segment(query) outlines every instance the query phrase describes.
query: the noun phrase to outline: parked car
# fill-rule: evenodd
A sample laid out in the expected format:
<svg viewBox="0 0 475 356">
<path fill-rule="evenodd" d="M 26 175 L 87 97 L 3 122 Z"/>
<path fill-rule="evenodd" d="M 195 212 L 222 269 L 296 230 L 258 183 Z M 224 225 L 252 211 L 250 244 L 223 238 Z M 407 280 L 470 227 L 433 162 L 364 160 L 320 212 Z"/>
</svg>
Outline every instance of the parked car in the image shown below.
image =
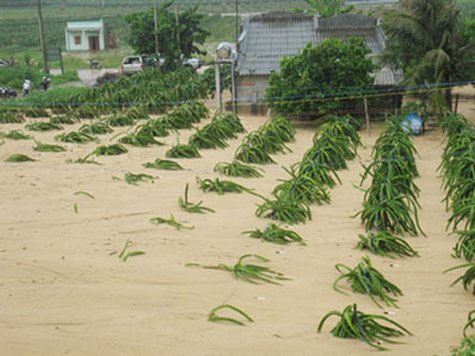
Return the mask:
<svg viewBox="0 0 475 356">
<path fill-rule="evenodd" d="M 183 59 L 182 57 L 181 61 L 182 65 L 186 67 L 190 67 L 194 69 L 195 70 L 199 69 L 203 64 L 203 63 L 200 59 L 194 58 Z M 161 57 L 158 61 L 159 61 L 159 66 L 161 66 L 165 63 L 165 59 Z"/>
<path fill-rule="evenodd" d="M 120 69 L 121 74 L 132 74 L 143 70 L 147 67 L 156 67 L 160 65 L 158 60 L 153 57 L 144 55 L 135 55 L 131 56 L 128 56 L 123 59 Z"/>
<path fill-rule="evenodd" d="M 152 56 L 142 55 L 134 55 L 132 56 L 128 56 L 123 59 L 120 69 L 120 74 L 132 74 L 143 70 L 148 67 L 160 67 L 165 63 L 165 59 L 161 57 L 158 59 Z M 182 62 L 183 66 L 191 67 L 196 70 L 202 66 L 202 61 L 196 58 L 190 58 L 188 59 L 183 59 Z"/>
</svg>

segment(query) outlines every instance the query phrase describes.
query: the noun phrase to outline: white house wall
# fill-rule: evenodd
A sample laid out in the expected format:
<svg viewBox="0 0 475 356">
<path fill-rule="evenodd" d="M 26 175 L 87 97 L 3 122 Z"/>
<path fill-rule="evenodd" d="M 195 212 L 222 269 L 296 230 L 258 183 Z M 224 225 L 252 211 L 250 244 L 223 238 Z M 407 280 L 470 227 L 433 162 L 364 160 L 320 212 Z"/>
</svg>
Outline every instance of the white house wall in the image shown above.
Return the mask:
<svg viewBox="0 0 475 356">
<path fill-rule="evenodd" d="M 238 112 L 242 113 L 257 114 L 265 114 L 266 108 L 268 106 L 261 103 L 264 99 L 266 90 L 269 86 L 268 80 L 270 76 L 264 76 L 246 75 L 244 76 L 237 76 L 237 81 L 236 88 Z"/>
<path fill-rule="evenodd" d="M 244 76 L 237 76 L 237 99 L 239 103 L 248 104 L 255 103 L 259 102 L 263 100 L 265 95 L 265 91 L 269 86 L 268 80 L 270 76 L 257 76 L 248 75 Z"/>
<path fill-rule="evenodd" d="M 66 47 L 67 51 L 89 51 L 89 36 L 99 36 L 99 50 L 105 50 L 105 41 L 104 30 L 70 30 L 66 29 Z M 75 42 L 75 36 L 81 36 L 81 44 L 76 46 Z"/>
<path fill-rule="evenodd" d="M 67 31 L 66 33 L 68 45 L 67 50 L 70 51 L 88 51 L 89 49 L 88 39 L 85 36 L 84 31 Z M 75 44 L 75 37 L 77 36 L 81 36 L 81 44 L 79 45 Z"/>
</svg>

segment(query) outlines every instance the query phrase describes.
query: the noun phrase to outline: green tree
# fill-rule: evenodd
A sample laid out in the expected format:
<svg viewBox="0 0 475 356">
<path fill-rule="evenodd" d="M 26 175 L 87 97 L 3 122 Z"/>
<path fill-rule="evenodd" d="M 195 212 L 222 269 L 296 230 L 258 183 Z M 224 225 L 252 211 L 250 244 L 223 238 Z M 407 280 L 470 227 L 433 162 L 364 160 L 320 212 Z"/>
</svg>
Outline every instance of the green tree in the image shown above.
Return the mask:
<svg viewBox="0 0 475 356">
<path fill-rule="evenodd" d="M 315 46 L 308 44 L 299 55 L 292 57 L 284 57 L 280 63 L 280 72 L 275 72 L 270 76 L 269 87 L 266 92 L 266 99 L 277 111 L 283 113 L 287 112 L 301 114 L 307 114 L 313 117 L 322 115 L 328 112 L 357 105 L 354 100 L 339 100 L 335 97 L 357 94 L 364 88 L 372 87 L 373 81 L 371 75 L 375 67 L 368 55 L 370 51 L 361 38 L 351 38 L 346 42 L 336 39 L 328 39 Z"/>
<path fill-rule="evenodd" d="M 157 29 L 159 47 L 159 51 L 165 60 L 166 66 L 170 68 L 176 66 L 181 56 L 185 58 L 191 57 L 194 53 L 204 53 L 196 46 L 204 44 L 205 40 L 209 33 L 199 26 L 204 15 L 197 13 L 198 7 L 189 8 L 179 14 L 177 27 L 176 15 L 170 9 L 172 1 L 160 7 L 157 11 L 158 24 Z M 155 39 L 153 10 L 127 15 L 125 18 L 130 30 L 128 38 L 128 42 L 136 53 L 145 54 L 150 54 L 155 53 Z"/>
<path fill-rule="evenodd" d="M 462 24 L 462 35 L 467 43 L 475 41 L 475 18 L 467 17 L 463 19 Z"/>
<path fill-rule="evenodd" d="M 474 79 L 475 69 L 475 48 L 473 38 L 464 34 L 459 9 L 455 0 L 401 0 L 399 8 L 388 11 L 385 15 L 383 23 L 385 32 L 388 38 L 387 48 L 383 56 L 384 62 L 399 67 L 404 70 L 406 84 L 445 83 Z M 445 104 L 451 107 L 451 89 L 445 89 Z M 432 100 L 441 99 L 440 95 L 436 96 Z"/>
<path fill-rule="evenodd" d="M 321 16 L 319 17 L 327 17 L 338 16 L 338 15 L 350 12 L 354 7 L 351 5 L 345 5 L 346 0 L 304 0 L 311 9 L 312 10 L 308 10 L 296 9 L 300 12 L 311 13 L 315 12 Z"/>
</svg>

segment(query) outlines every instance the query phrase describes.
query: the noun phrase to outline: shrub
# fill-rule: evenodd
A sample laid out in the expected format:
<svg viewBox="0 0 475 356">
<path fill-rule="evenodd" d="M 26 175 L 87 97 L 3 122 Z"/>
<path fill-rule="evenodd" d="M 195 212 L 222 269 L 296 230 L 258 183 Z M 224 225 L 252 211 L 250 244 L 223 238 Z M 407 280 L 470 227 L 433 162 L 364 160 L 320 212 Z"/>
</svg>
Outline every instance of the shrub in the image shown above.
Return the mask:
<svg viewBox="0 0 475 356">
<path fill-rule="evenodd" d="M 26 78 L 32 81 L 35 89 L 41 81 L 42 75 L 38 68 L 30 65 L 22 64 L 17 64 L 12 66 L 0 69 L 0 83 L 4 86 L 12 87 L 16 89 L 21 89 L 23 83 Z"/>
</svg>

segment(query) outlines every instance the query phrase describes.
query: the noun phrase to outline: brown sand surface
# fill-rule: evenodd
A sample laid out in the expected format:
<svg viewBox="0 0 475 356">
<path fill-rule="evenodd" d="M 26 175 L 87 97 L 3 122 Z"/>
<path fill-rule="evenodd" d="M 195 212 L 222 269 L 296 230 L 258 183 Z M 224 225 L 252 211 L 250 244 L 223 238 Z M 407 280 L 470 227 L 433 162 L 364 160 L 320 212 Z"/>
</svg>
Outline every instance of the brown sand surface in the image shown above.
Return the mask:
<svg viewBox="0 0 475 356">
<path fill-rule="evenodd" d="M 475 124 L 475 86 L 471 85 L 466 86 L 454 88 L 453 92 L 454 100 L 455 101 L 456 96 L 459 95 L 459 99 L 458 112 L 464 115 L 471 120 L 471 122 Z"/>
<path fill-rule="evenodd" d="M 459 285 L 448 286 L 460 273 L 442 274 L 443 270 L 460 262 L 450 256 L 456 239 L 444 231 L 448 216 L 441 201 L 443 196 L 436 170 L 440 162 L 444 136 L 438 129 L 413 139 L 420 155 L 417 162 L 421 177 L 415 181 L 421 189 L 421 223 L 428 237 L 408 237 L 408 241 L 419 251 L 421 258 L 393 260 L 374 256 L 373 263 L 387 278 L 401 287 L 400 309 L 376 307 L 365 295 L 335 293 L 331 286 L 338 274 L 334 267 L 337 262 L 354 266 L 365 253 L 354 249 L 359 234 L 364 232 L 359 220 L 350 217 L 361 208 L 362 193 L 353 186 L 360 181 L 361 162 L 368 164 L 372 145 L 382 130 L 382 125 L 374 125 L 369 136 L 361 130 L 364 147 L 359 150 L 360 158 L 349 163 L 349 169 L 340 172 L 342 184 L 331 191 L 331 204 L 312 207 L 313 218 L 310 222 L 293 227 L 307 241 L 307 246 L 280 246 L 261 242 L 241 235 L 241 231 L 264 227 L 269 221 L 257 218 L 254 214 L 259 198 L 249 194 L 229 194 L 222 196 L 199 191 L 194 178 L 216 177 L 212 167 L 219 161 L 230 161 L 243 136 L 231 141 L 227 150 L 202 150 L 202 159 L 178 160 L 188 170 L 175 172 L 144 169 L 142 163 L 163 157 L 169 145 L 176 143 L 176 134 L 164 139 L 168 146 L 149 148 L 131 148 L 127 155 L 97 158 L 104 165 L 66 164 L 65 160 L 82 157 L 93 150 L 96 144 L 67 144 L 68 153 L 36 153 L 31 141 L 7 141 L 0 149 L 0 355 L 369 355 L 377 352 L 360 341 L 335 339 L 329 332 L 335 321 L 330 321 L 320 335 L 315 332 L 321 317 L 330 310 L 340 310 L 355 301 L 361 310 L 373 313 L 387 313 L 414 333 L 414 337 L 405 337 L 403 345 L 392 345 L 388 355 L 448 355 L 450 346 L 459 343 L 467 312 L 474 307 L 473 296 Z M 225 272 L 186 267 L 186 263 L 215 264 L 233 264 L 244 253 L 255 253 L 271 258 L 269 266 L 293 279 L 281 285 L 255 285 L 236 280 Z M 311 145 L 314 127 L 308 124 L 298 124 L 297 141 L 289 145 L 293 153 L 274 156 L 278 164 L 265 166 L 265 177 L 258 179 L 232 179 L 268 196 L 279 180 L 287 176 L 282 167 L 297 162 Z M 223 303 L 230 303 L 249 313 L 256 322 L 245 327 L 207 322 L 208 311 Z M 215 214 L 189 214 L 179 209 L 177 201 L 189 181 L 191 201 L 200 201 L 216 210 Z M 172 213 L 178 219 L 194 225 L 194 230 L 178 231 L 165 225 L 153 226 L 148 219 L 157 216 L 167 217 Z M 123 177 L 128 170 L 134 173 L 144 172 L 160 176 L 153 184 L 128 185 L 111 177 Z M 132 241 L 132 249 L 147 252 L 121 263 L 117 255 L 128 238 Z M 30 163 L 5 163 L 4 159 L 12 153 L 25 153 L 38 160 Z M 243 117 L 246 130 L 253 130 L 264 122 L 265 118 Z M 52 144 L 55 133 L 33 133 L 39 141 Z M 23 128 L 24 125 L 0 125 L 0 131 Z M 95 200 L 73 194 L 79 190 L 94 194 Z M 182 130 L 178 138 L 184 143 L 192 130 Z M 112 135 L 100 137 L 102 145 L 123 129 L 119 128 Z M 66 126 L 67 131 L 77 129 L 78 125 Z M 72 209 L 76 202 L 78 214 Z"/>
</svg>

